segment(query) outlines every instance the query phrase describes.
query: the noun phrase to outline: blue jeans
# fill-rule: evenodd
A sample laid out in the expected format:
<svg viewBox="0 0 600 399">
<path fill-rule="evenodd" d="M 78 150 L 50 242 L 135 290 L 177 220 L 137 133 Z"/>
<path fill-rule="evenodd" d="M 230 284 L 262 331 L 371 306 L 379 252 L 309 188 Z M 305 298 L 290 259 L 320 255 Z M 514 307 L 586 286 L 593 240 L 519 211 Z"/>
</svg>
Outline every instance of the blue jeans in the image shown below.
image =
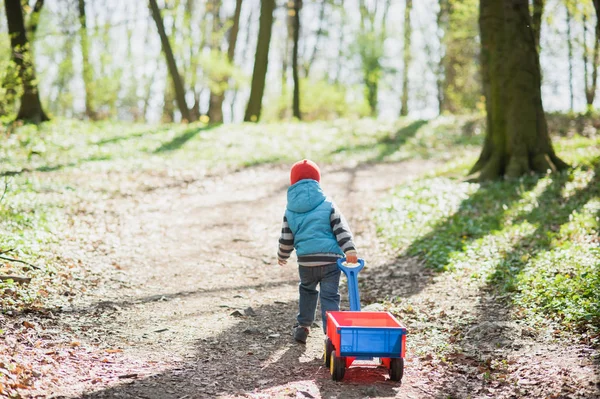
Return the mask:
<svg viewBox="0 0 600 399">
<path fill-rule="evenodd" d="M 297 317 L 298 325 L 310 328 L 314 320 L 317 304 L 317 299 L 320 299 L 323 329 L 326 334 L 326 311 L 338 311 L 340 304 L 339 282 L 341 272 L 338 268 L 337 263 L 327 265 L 310 267 L 299 266 L 299 274 L 300 278 L 299 291 L 299 312 Z M 320 283 L 320 293 L 316 288 Z"/>
</svg>

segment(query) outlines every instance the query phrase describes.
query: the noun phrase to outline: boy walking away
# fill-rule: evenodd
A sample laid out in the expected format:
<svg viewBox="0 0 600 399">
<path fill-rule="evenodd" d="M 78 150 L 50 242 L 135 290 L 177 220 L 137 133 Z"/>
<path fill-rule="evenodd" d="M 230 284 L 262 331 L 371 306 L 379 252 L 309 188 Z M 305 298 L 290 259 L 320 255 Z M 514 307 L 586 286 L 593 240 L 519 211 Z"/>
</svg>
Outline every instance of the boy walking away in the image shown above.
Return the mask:
<svg viewBox="0 0 600 399">
<path fill-rule="evenodd" d="M 286 264 L 293 250 L 296 250 L 298 260 L 300 281 L 299 288 L 299 311 L 297 317 L 297 323 L 294 327 L 294 337 L 297 342 L 305 343 L 315 317 L 317 300 L 320 299 L 323 329 L 326 333 L 326 311 L 339 311 L 340 299 L 339 287 L 340 271 L 337 266 L 337 259 L 346 257 L 348 263 L 356 263 L 358 258 L 357 252 L 352 239 L 352 234 L 344 217 L 332 200 L 325 196 L 320 185 L 321 174 L 319 168 L 314 162 L 306 159 L 293 164 L 290 174 L 290 186 L 287 193 L 287 205 L 283 221 L 281 236 L 279 240 L 278 261 L 280 265 Z M 320 286 L 320 293 L 316 286 Z"/>
</svg>

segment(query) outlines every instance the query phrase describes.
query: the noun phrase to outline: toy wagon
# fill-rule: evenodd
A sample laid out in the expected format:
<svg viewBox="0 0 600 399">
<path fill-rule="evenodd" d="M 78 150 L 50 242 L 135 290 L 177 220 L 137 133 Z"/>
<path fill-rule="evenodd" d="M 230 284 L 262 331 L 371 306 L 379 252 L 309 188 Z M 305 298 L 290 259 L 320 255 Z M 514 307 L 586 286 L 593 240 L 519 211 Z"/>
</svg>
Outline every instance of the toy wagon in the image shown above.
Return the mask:
<svg viewBox="0 0 600 399">
<path fill-rule="evenodd" d="M 350 306 L 351 311 L 335 311 L 327 312 L 327 336 L 325 340 L 324 359 L 326 365 L 330 370 L 333 380 L 338 381 L 343 379 L 346 368 L 350 367 L 355 360 L 377 360 L 388 369 L 391 381 L 401 381 L 404 369 L 404 359 L 406 351 L 406 329 L 390 312 L 361 312 L 358 285 L 358 273 L 364 266 L 364 260 L 359 259 L 359 263 L 354 265 L 344 264 L 345 259 L 340 259 L 337 266 L 347 275 Z"/>
</svg>

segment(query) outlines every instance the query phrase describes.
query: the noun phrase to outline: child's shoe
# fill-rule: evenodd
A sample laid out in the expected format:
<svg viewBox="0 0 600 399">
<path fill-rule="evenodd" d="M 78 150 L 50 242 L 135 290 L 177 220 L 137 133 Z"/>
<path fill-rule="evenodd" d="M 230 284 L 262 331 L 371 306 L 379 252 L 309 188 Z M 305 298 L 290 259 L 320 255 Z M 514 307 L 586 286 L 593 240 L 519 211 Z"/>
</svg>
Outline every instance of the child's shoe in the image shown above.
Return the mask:
<svg viewBox="0 0 600 399">
<path fill-rule="evenodd" d="M 305 344 L 308 336 L 309 334 L 309 328 L 298 325 L 296 325 L 293 331 L 294 339 L 299 342 Z"/>
</svg>

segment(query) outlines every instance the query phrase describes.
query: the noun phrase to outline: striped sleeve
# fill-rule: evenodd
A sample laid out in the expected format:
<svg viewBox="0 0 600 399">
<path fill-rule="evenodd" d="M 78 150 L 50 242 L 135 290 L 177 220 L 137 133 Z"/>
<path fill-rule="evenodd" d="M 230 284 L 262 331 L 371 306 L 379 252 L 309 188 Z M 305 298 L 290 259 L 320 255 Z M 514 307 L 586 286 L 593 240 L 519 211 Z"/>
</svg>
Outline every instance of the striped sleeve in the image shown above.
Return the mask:
<svg viewBox="0 0 600 399">
<path fill-rule="evenodd" d="M 294 248 L 294 239 L 293 234 L 288 224 L 287 218 L 284 215 L 283 221 L 280 239 L 279 240 L 278 254 L 277 255 L 279 260 L 287 260 L 290 256 Z"/>
<path fill-rule="evenodd" d="M 356 255 L 356 248 L 354 244 L 353 239 L 352 233 L 350 229 L 346 220 L 342 214 L 337 208 L 335 204 L 333 204 L 331 213 L 330 218 L 330 223 L 338 244 L 342 250 L 345 254 Z"/>
</svg>

